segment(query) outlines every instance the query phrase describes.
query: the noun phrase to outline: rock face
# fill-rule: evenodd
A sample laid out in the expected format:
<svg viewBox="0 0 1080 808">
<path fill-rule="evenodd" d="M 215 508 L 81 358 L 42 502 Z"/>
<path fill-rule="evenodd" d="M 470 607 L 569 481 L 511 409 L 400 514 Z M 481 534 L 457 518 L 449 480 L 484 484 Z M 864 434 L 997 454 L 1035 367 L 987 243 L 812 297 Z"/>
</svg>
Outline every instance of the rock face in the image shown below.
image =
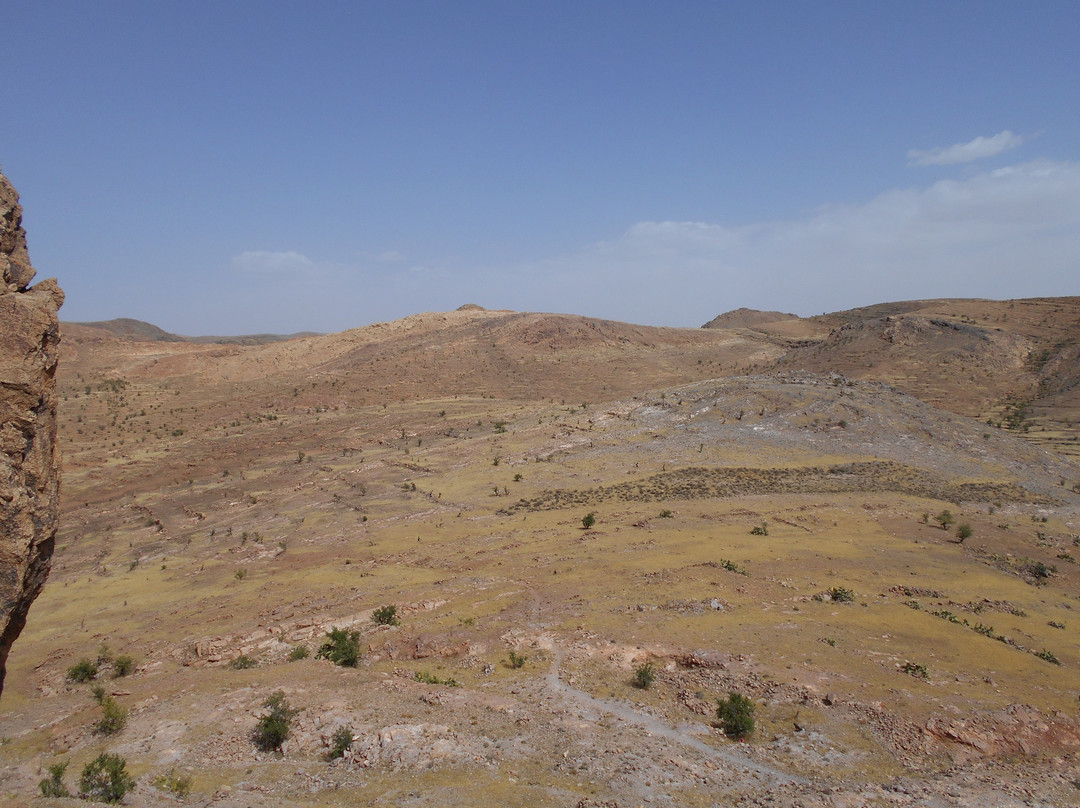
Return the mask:
<svg viewBox="0 0 1080 808">
<path fill-rule="evenodd" d="M 35 273 L 30 263 L 17 193 L 0 173 L 0 407 L 0 694 L 3 687 L 6 661 L 12 644 L 24 627 L 29 607 L 40 591 L 48 574 L 57 530 L 58 508 L 59 460 L 56 450 L 57 429 L 55 379 L 60 337 L 57 313 L 64 295 L 53 278 L 29 287 Z"/>
</svg>

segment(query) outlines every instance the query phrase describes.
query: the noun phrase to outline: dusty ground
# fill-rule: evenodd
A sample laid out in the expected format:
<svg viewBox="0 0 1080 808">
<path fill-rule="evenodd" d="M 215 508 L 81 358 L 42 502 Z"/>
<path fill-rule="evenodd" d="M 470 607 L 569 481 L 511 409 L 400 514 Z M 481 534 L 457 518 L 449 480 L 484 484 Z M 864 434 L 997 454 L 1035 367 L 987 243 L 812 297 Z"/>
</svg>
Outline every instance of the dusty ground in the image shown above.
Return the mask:
<svg viewBox="0 0 1080 808">
<path fill-rule="evenodd" d="M 0 796 L 10 804 L 50 804 L 35 794 L 49 764 L 66 760 L 72 790 L 84 764 L 104 750 L 122 754 L 139 783 L 127 804 L 158 805 L 170 799 L 154 781 L 170 772 L 191 778 L 190 804 L 309 806 L 371 804 L 907 806 L 1075 805 L 1080 798 L 1080 618 L 1079 467 L 1016 433 L 934 408 L 881 383 L 792 371 L 722 377 L 782 352 L 774 342 L 736 332 L 635 330 L 577 319 L 460 312 L 429 315 L 340 335 L 257 346 L 139 343 L 73 336 L 63 374 L 64 518 L 52 576 L 13 652 L 0 713 Z M 96 681 L 131 713 L 124 729 L 108 737 L 94 731 L 103 709 L 65 671 L 103 647 L 136 660 L 132 675 Z M 280 689 L 299 712 L 281 755 L 257 751 L 250 738 L 265 697 Z M 298 645 L 314 652 L 333 626 L 360 631 L 364 655 L 355 670 L 312 658 L 287 661 Z M 726 739 L 715 720 L 716 700 L 733 691 L 754 698 L 759 726 L 745 744 Z M 325 761 L 330 734 L 347 724 L 356 738 L 346 760 Z M 963 543 L 931 518 L 946 507 L 974 533 Z M 658 675 L 649 690 L 633 687 L 634 669 L 648 662 Z M 377 627 L 371 611 L 395 604 L 401 624 Z M 239 671 L 229 664 L 243 653 L 259 664 Z M 852 602 L 833 601 L 833 589 L 850 590 Z M 418 672 L 458 686 L 416 682 Z"/>
</svg>

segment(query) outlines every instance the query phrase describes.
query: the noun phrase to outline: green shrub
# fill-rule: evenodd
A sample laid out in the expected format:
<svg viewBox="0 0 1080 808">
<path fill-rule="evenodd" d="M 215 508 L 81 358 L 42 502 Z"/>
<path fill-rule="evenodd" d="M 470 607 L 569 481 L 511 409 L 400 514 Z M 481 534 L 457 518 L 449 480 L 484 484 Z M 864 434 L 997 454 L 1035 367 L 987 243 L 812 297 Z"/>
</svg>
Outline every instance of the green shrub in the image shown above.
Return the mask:
<svg viewBox="0 0 1080 808">
<path fill-rule="evenodd" d="M 950 525 L 956 520 L 950 510 L 943 510 L 933 518 L 941 525 L 942 530 L 947 530 Z"/>
<path fill-rule="evenodd" d="M 730 692 L 728 700 L 718 700 L 717 718 L 722 722 L 725 734 L 734 739 L 742 739 L 748 736 L 754 731 L 755 725 L 754 715 L 755 706 L 752 700 L 736 692 Z"/>
<path fill-rule="evenodd" d="M 99 734 L 110 735 L 120 732 L 124 727 L 128 718 L 128 710 L 117 702 L 111 695 L 103 695 L 100 701 L 103 712 L 103 716 L 96 725 L 96 730 Z"/>
<path fill-rule="evenodd" d="M 360 635 L 358 631 L 349 632 L 345 629 L 335 628 L 326 634 L 327 638 L 317 651 L 316 658 L 327 659 L 337 665 L 345 667 L 356 667 L 361 655 L 359 644 Z"/>
<path fill-rule="evenodd" d="M 668 509 L 662 509 L 659 514 L 659 518 L 665 518 L 665 519 L 673 517 L 673 512 Z"/>
<path fill-rule="evenodd" d="M 1052 574 L 1056 572 L 1056 568 L 1048 565 L 1040 561 L 1035 561 L 1026 563 L 1024 570 L 1033 578 L 1038 582 L 1048 579 Z"/>
<path fill-rule="evenodd" d="M 1043 649 L 1033 655 L 1037 656 L 1037 657 L 1052 664 L 1060 666 L 1062 664 L 1056 656 L 1050 651 L 1046 649 Z"/>
<path fill-rule="evenodd" d="M 244 654 L 241 654 L 229 663 L 229 668 L 236 670 L 242 670 L 254 668 L 258 664 L 256 660 Z"/>
<path fill-rule="evenodd" d="M 956 535 L 960 543 L 962 543 L 973 535 L 973 529 L 969 523 L 961 523 L 957 528 Z"/>
<path fill-rule="evenodd" d="M 257 748 L 263 751 L 277 751 L 289 736 L 291 723 L 298 711 L 291 708 L 283 692 L 277 691 L 269 696 L 262 705 L 270 711 L 259 719 L 252 735 L 253 742 Z"/>
<path fill-rule="evenodd" d="M 903 672 L 918 678 L 927 679 L 929 675 L 927 666 L 925 664 L 909 662 L 906 662 L 900 667 Z"/>
<path fill-rule="evenodd" d="M 527 660 L 527 656 L 519 655 L 513 650 L 509 652 L 508 660 L 509 658 L 509 666 L 514 669 L 519 669 L 523 668 Z"/>
<path fill-rule="evenodd" d="M 120 678 L 128 675 L 133 671 L 135 666 L 133 658 L 128 655 L 122 655 L 117 657 L 113 661 L 113 678 Z"/>
<path fill-rule="evenodd" d="M 584 529 L 589 529 L 593 527 L 596 522 L 596 518 L 594 512 L 590 512 L 582 518 L 582 524 Z"/>
<path fill-rule="evenodd" d="M 399 625 L 399 621 L 396 615 L 396 606 L 392 605 L 387 605 L 373 611 L 371 620 L 378 625 Z"/>
<path fill-rule="evenodd" d="M 653 667 L 650 663 L 644 663 L 634 669 L 633 681 L 633 685 L 640 689 L 649 689 L 655 680 L 655 671 Z"/>
<path fill-rule="evenodd" d="M 92 680 L 97 677 L 99 668 L 97 662 L 84 658 L 67 670 L 66 677 L 68 681 L 78 683 L 84 683 Z"/>
<path fill-rule="evenodd" d="M 309 649 L 303 645 L 296 645 L 290 651 L 288 657 L 288 661 L 297 661 L 308 658 L 310 654 Z"/>
<path fill-rule="evenodd" d="M 83 799 L 109 803 L 120 803 L 125 795 L 135 787 L 135 781 L 126 771 L 126 762 L 124 758 L 115 754 L 103 753 L 85 766 L 80 777 L 79 796 Z"/>
<path fill-rule="evenodd" d="M 832 587 L 827 593 L 832 601 L 837 602 L 851 602 L 855 601 L 855 595 L 852 590 L 842 587 Z"/>
<path fill-rule="evenodd" d="M 173 795 L 182 799 L 186 798 L 190 794 L 191 788 L 191 777 L 184 775 L 178 775 L 174 769 L 170 769 L 167 773 L 159 775 L 153 779 L 153 786 L 160 791 Z"/>
<path fill-rule="evenodd" d="M 751 535 L 760 535 L 765 536 L 769 535 L 768 530 L 767 523 L 763 522 L 761 525 L 753 527 L 751 531 Z"/>
<path fill-rule="evenodd" d="M 49 777 L 44 779 L 39 782 L 39 789 L 42 796 L 59 798 L 64 797 L 69 797 L 70 793 L 63 781 L 64 774 L 68 765 L 68 761 L 63 761 L 48 766 Z"/>
<path fill-rule="evenodd" d="M 414 680 L 423 684 L 441 685 L 451 687 L 459 687 L 460 683 L 456 679 L 452 678 L 442 679 L 426 671 L 417 671 L 414 675 Z"/>
<path fill-rule="evenodd" d="M 329 760 L 342 758 L 347 750 L 351 748 L 354 732 L 351 726 L 342 726 L 335 730 L 331 737 L 331 744 L 327 756 Z"/>
</svg>

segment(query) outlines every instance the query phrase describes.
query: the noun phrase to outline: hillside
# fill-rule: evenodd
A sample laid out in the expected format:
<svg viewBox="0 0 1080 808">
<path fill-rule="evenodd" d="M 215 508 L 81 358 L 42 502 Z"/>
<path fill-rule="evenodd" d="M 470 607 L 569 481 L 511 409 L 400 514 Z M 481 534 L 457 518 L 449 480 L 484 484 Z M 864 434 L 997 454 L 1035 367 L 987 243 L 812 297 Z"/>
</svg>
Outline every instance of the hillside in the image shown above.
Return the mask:
<svg viewBox="0 0 1080 808">
<path fill-rule="evenodd" d="M 1037 439 L 1040 414 L 1028 429 L 987 426 L 981 414 L 1021 390 L 1068 408 L 1078 368 L 1069 342 L 1076 300 L 1003 303 L 940 301 L 727 328 L 663 329 L 572 316 L 466 309 L 274 343 L 227 345 L 136 338 L 65 324 L 59 387 L 65 473 L 54 571 L 11 658 L 0 718 L 2 789 L 12 804 L 50 804 L 34 794 L 48 764 L 70 761 L 69 777 L 103 749 L 123 754 L 139 783 L 127 805 L 159 805 L 169 776 L 191 778 L 192 802 L 222 805 L 890 805 L 1072 805 L 1080 775 L 1075 603 L 1080 594 L 1080 465 Z M 280 753 L 259 750 L 251 740 L 266 698 L 278 690 L 298 712 Z M 101 656 L 99 683 L 129 715 L 113 736 L 94 731 L 104 712 L 87 685 L 66 680 L 72 665 Z M 757 727 L 744 744 L 726 737 L 715 704 L 733 691 L 754 700 Z M 334 628 L 358 632 L 358 667 L 338 667 L 315 655 Z M 353 740 L 345 759 L 327 761 L 334 732 L 346 726 Z M 134 658 L 131 674 L 111 679 L 118 654 Z M 375 610 L 393 605 L 399 624 L 377 624 Z M 1030 353 L 1062 342 L 1039 364 Z"/>
</svg>

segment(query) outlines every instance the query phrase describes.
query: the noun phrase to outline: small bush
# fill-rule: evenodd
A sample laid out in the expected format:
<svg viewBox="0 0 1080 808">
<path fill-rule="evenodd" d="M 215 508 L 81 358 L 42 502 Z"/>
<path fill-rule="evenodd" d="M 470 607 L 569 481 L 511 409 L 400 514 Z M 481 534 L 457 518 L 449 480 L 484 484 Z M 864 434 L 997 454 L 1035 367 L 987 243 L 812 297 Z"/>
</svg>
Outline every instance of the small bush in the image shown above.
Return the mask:
<svg viewBox="0 0 1080 808">
<path fill-rule="evenodd" d="M 165 793 L 171 794 L 182 799 L 186 798 L 190 794 L 191 788 L 191 777 L 184 775 L 178 775 L 174 769 L 170 769 L 167 773 L 159 775 L 153 779 L 153 786 L 159 790 Z"/>
<path fill-rule="evenodd" d="M 373 611 L 371 619 L 376 625 L 399 625 L 399 621 L 396 615 L 396 606 L 392 605 L 387 605 Z"/>
<path fill-rule="evenodd" d="M 330 760 L 334 760 L 343 757 L 346 751 L 350 750 L 353 740 L 354 731 L 351 726 L 346 725 L 338 728 L 331 736 L 331 745 L 326 757 Z"/>
<path fill-rule="evenodd" d="M 327 635 L 326 639 L 317 652 L 316 658 L 327 659 L 338 666 L 349 667 L 356 667 L 361 655 L 359 644 L 360 635 L 358 631 L 349 632 L 345 629 L 333 628 Z"/>
<path fill-rule="evenodd" d="M 1024 569 L 1028 574 L 1038 582 L 1041 582 L 1049 578 L 1057 569 L 1040 561 L 1034 561 L 1027 564 Z"/>
<path fill-rule="evenodd" d="M 665 519 L 673 517 L 673 512 L 668 509 L 662 509 L 659 514 L 659 518 L 665 518 Z"/>
<path fill-rule="evenodd" d="M 135 666 L 133 657 L 126 655 L 122 655 L 117 657 L 113 661 L 113 678 L 119 678 L 127 676 L 133 671 Z"/>
<path fill-rule="evenodd" d="M 741 569 L 736 563 L 727 559 L 721 559 L 719 565 L 724 569 L 744 576 L 748 574 L 745 570 Z"/>
<path fill-rule="evenodd" d="M 253 732 L 252 737 L 253 742 L 257 748 L 263 751 L 277 751 L 289 736 L 291 723 L 298 711 L 291 708 L 283 692 L 277 691 L 269 696 L 262 705 L 270 711 L 260 718 Z"/>
<path fill-rule="evenodd" d="M 85 766 L 80 777 L 79 796 L 83 799 L 109 803 L 120 803 L 126 794 L 135 787 L 135 781 L 126 771 L 126 762 L 124 758 L 115 754 L 103 753 Z"/>
<path fill-rule="evenodd" d="M 973 535 L 973 529 L 969 523 L 962 523 L 957 527 L 956 534 L 957 538 L 961 544 L 962 543 Z"/>
<path fill-rule="evenodd" d="M 414 680 L 423 684 L 441 685 L 451 687 L 459 687 L 460 683 L 456 679 L 452 678 L 442 679 L 426 671 L 417 671 L 414 675 Z"/>
<path fill-rule="evenodd" d="M 76 683 L 84 683 L 92 680 L 96 678 L 99 670 L 98 663 L 87 658 L 84 658 L 67 670 L 66 677 L 68 681 Z"/>
<path fill-rule="evenodd" d="M 1060 666 L 1062 664 L 1056 656 L 1050 651 L 1046 649 L 1042 649 L 1042 650 L 1033 654 L 1037 657 L 1052 664 Z"/>
<path fill-rule="evenodd" d="M 855 602 L 855 595 L 852 590 L 842 587 L 832 587 L 827 593 L 832 601 L 837 602 Z"/>
<path fill-rule="evenodd" d="M 64 774 L 68 765 L 68 761 L 62 761 L 48 766 L 49 777 L 44 779 L 39 782 L 39 789 L 42 796 L 58 798 L 69 797 L 70 793 L 63 781 Z"/>
<path fill-rule="evenodd" d="M 941 525 L 942 530 L 948 530 L 948 527 L 956 520 L 950 510 L 943 510 L 933 518 Z"/>
<path fill-rule="evenodd" d="M 754 527 L 750 530 L 751 535 L 769 536 L 767 524 L 763 522 L 762 524 Z"/>
<path fill-rule="evenodd" d="M 596 518 L 594 513 L 590 512 L 582 518 L 582 524 L 584 529 L 589 529 L 593 527 L 596 522 Z"/>
<path fill-rule="evenodd" d="M 288 661 L 297 661 L 308 658 L 310 654 L 309 649 L 303 645 L 297 645 L 291 649 L 288 655 Z"/>
<path fill-rule="evenodd" d="M 523 668 L 527 660 L 527 656 L 519 655 L 514 651 L 510 651 L 508 658 L 510 667 L 514 669 L 519 669 Z"/>
<path fill-rule="evenodd" d="M 229 667 L 234 670 L 243 670 L 253 668 L 257 666 L 257 661 L 245 654 L 241 654 L 229 663 Z"/>
<path fill-rule="evenodd" d="M 99 734 L 110 735 L 120 732 L 124 727 L 128 718 L 128 710 L 117 702 L 112 696 L 103 694 L 99 701 L 103 711 L 103 716 L 96 725 L 96 730 Z"/>
<path fill-rule="evenodd" d="M 649 689 L 655 680 L 655 671 L 653 667 L 650 663 L 644 663 L 634 669 L 633 683 L 636 688 L 643 689 Z"/>
<path fill-rule="evenodd" d="M 722 722 L 725 734 L 734 739 L 743 739 L 748 736 L 754 731 L 755 725 L 754 715 L 755 706 L 752 700 L 736 692 L 730 692 L 728 700 L 718 700 L 717 718 Z"/>
<path fill-rule="evenodd" d="M 927 667 L 925 664 L 909 662 L 906 662 L 900 667 L 903 672 L 918 678 L 927 679 L 929 675 Z"/>
</svg>

